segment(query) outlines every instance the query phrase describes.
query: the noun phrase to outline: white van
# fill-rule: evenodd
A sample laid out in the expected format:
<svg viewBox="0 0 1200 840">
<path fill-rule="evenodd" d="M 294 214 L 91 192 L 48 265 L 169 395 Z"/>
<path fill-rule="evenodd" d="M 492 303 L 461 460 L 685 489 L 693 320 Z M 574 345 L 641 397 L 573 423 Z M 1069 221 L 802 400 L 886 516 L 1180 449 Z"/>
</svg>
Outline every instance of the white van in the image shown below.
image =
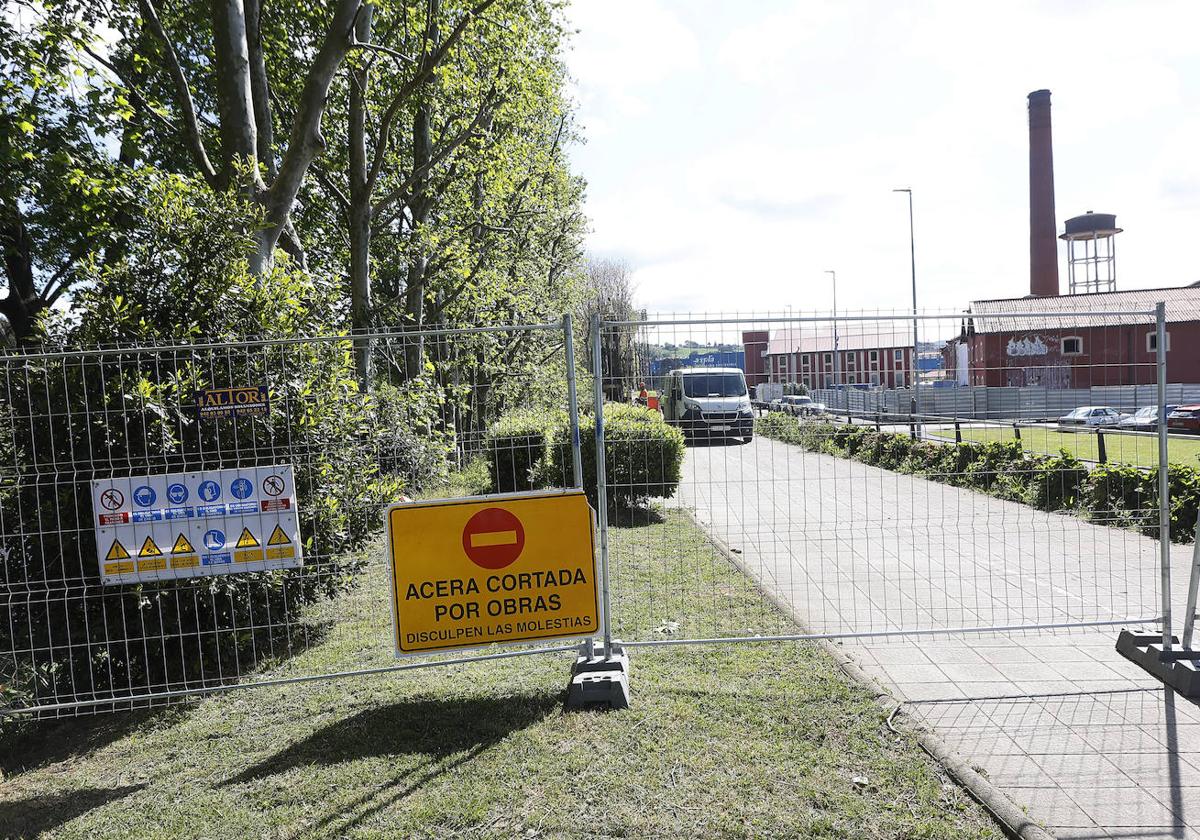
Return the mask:
<svg viewBox="0 0 1200 840">
<path fill-rule="evenodd" d="M 719 436 L 739 438 L 744 442 L 752 441 L 754 419 L 744 375 L 739 368 L 684 368 L 671 371 L 662 396 L 662 411 L 667 422 L 680 427 L 687 436 Z"/>
</svg>

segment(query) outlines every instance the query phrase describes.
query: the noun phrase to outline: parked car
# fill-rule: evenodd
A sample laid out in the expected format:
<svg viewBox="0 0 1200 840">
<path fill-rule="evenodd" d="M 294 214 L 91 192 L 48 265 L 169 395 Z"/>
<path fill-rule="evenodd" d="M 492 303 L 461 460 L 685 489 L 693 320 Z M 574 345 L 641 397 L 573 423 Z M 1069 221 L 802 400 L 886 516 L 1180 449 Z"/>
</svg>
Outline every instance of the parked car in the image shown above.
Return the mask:
<svg viewBox="0 0 1200 840">
<path fill-rule="evenodd" d="M 1150 405 L 1139 409 L 1133 414 L 1121 420 L 1119 425 L 1123 429 L 1138 431 L 1153 431 L 1157 429 L 1158 417 L 1158 406 Z M 1177 405 L 1165 405 L 1167 417 L 1176 409 Z"/>
<path fill-rule="evenodd" d="M 1060 417 L 1058 421 L 1060 425 L 1077 425 L 1093 427 L 1110 426 L 1118 425 L 1123 419 L 1129 416 L 1121 413 L 1110 407 L 1098 406 L 1085 406 L 1077 408 L 1068 414 Z"/>
<path fill-rule="evenodd" d="M 785 395 L 782 399 L 782 406 L 785 411 L 796 416 L 801 416 L 814 415 L 824 413 L 825 409 L 824 404 L 813 401 L 810 396 L 800 395 Z"/>
<path fill-rule="evenodd" d="M 1200 435 L 1200 404 L 1178 406 L 1168 414 L 1167 423 L 1169 430 L 1179 432 L 1186 432 Z"/>
</svg>

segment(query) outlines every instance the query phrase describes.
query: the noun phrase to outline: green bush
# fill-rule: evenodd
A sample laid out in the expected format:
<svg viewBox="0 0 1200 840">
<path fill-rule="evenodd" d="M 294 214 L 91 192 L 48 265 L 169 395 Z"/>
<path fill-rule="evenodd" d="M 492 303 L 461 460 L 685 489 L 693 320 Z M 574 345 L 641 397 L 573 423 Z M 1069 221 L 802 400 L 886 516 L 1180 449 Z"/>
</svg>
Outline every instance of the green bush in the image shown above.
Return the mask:
<svg viewBox="0 0 1200 840">
<path fill-rule="evenodd" d="M 1076 509 L 1080 504 L 1082 487 L 1088 476 L 1088 472 L 1082 461 L 1061 449 L 1058 456 L 1028 456 L 1025 466 L 1029 476 L 1026 482 L 1025 503 L 1042 511 L 1052 512 Z"/>
<path fill-rule="evenodd" d="M 755 419 L 755 434 L 759 436 L 797 444 L 801 442 L 800 425 L 795 417 L 782 412 L 770 412 Z"/>
<path fill-rule="evenodd" d="M 1024 461 L 1024 453 L 1019 441 L 1003 442 L 997 441 L 978 445 L 977 451 L 971 452 L 974 456 L 966 466 L 964 479 L 969 485 L 985 491 L 991 491 L 999 478 L 1015 468 L 1020 468 Z"/>
<path fill-rule="evenodd" d="M 1098 465 L 1092 470 L 1083 486 L 1082 505 L 1092 519 L 1107 524 L 1125 527 L 1144 527 L 1148 515 L 1153 521 L 1153 525 L 1157 529 L 1157 514 L 1154 501 L 1157 497 L 1157 475 L 1130 465 L 1109 463 Z"/>
<path fill-rule="evenodd" d="M 608 503 L 611 509 L 630 509 L 652 498 L 671 498 L 679 486 L 685 450 L 684 436 L 680 430 L 664 422 L 660 413 L 638 406 L 610 403 L 604 407 L 605 442 L 605 465 Z M 569 422 L 564 416 L 552 431 L 545 468 L 537 473 L 541 484 L 548 486 L 566 486 L 570 484 L 572 472 Z M 593 507 L 597 506 L 595 446 L 589 444 L 595 437 L 595 415 L 585 415 L 580 418 L 581 449 L 584 485 Z"/>
<path fill-rule="evenodd" d="M 567 421 L 565 417 L 525 411 L 518 411 L 503 416 L 488 430 L 484 450 L 492 492 L 517 492 L 535 489 L 541 483 L 534 473 L 545 458 L 551 428 Z"/>
</svg>

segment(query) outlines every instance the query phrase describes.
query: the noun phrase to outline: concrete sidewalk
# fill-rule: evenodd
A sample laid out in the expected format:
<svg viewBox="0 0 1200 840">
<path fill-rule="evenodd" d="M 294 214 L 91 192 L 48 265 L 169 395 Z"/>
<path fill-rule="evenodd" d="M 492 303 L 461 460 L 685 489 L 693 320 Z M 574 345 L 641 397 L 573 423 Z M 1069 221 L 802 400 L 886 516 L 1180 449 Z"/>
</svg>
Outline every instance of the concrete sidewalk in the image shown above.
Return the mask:
<svg viewBox="0 0 1200 840">
<path fill-rule="evenodd" d="M 744 564 L 768 588 L 795 608 L 797 617 L 815 632 L 874 632 L 1114 621 L 1106 627 L 845 640 L 846 651 L 940 733 L 944 740 L 1058 837 L 1200 838 L 1200 707 L 1172 693 L 1113 650 L 1120 626 L 1139 627 L 1159 613 L 1157 543 L 1132 532 L 1092 525 L 1074 517 L 1042 513 L 979 493 L 759 439 L 748 446 L 691 447 L 679 498 L 713 534 L 741 553 Z M 1181 608 L 1192 549 L 1175 545 L 1172 554 L 1175 600 Z"/>
</svg>

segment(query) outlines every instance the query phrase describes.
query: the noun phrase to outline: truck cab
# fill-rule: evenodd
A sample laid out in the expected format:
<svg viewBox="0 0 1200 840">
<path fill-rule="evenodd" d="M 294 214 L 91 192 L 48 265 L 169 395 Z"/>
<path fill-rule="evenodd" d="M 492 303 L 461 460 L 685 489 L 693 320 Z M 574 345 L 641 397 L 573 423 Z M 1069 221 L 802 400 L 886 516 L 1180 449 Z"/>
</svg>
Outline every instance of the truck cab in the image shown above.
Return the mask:
<svg viewBox="0 0 1200 840">
<path fill-rule="evenodd" d="M 716 437 L 739 438 L 745 443 L 753 439 L 753 414 L 744 375 L 739 368 L 713 368 L 684 368 L 671 371 L 664 390 L 662 403 L 664 417 L 667 422 L 680 427 L 687 437 Z"/>
</svg>

